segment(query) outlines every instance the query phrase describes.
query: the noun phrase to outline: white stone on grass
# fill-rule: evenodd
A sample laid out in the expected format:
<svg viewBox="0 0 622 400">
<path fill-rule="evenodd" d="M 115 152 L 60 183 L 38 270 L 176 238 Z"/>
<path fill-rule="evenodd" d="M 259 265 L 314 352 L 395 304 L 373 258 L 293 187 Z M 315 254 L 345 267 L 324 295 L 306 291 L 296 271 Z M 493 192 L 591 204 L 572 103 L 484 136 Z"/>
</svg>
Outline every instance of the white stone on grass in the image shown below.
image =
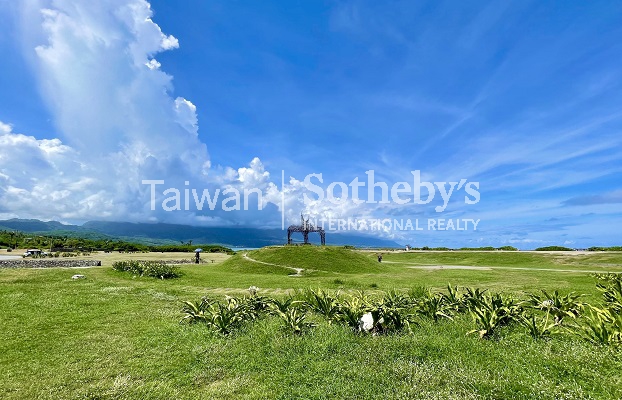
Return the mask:
<svg viewBox="0 0 622 400">
<path fill-rule="evenodd" d="M 368 332 L 372 330 L 374 325 L 374 322 L 373 317 L 371 312 L 367 312 L 369 313 L 366 313 L 360 318 L 359 323 L 359 330 L 361 331 Z"/>
</svg>

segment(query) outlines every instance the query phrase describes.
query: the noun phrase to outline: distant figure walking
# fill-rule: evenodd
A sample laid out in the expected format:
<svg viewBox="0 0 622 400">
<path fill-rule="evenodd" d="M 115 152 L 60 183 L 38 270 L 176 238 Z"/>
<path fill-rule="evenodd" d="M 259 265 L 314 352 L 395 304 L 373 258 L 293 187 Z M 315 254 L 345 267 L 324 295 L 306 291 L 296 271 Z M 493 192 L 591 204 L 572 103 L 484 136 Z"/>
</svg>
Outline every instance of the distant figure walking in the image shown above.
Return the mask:
<svg viewBox="0 0 622 400">
<path fill-rule="evenodd" d="M 379 254 L 378 257 L 378 262 L 382 262 L 382 258 L 383 258 L 382 254 Z"/>
<path fill-rule="evenodd" d="M 195 255 L 195 263 L 198 264 L 200 263 L 200 252 L 196 252 Z"/>
</svg>

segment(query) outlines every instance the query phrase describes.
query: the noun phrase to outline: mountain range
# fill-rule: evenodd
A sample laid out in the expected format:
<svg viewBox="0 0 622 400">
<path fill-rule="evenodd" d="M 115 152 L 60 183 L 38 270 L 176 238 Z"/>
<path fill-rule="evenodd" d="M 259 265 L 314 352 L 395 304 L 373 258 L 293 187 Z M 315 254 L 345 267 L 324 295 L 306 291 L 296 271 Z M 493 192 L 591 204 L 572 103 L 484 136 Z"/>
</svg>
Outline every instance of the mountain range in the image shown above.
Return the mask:
<svg viewBox="0 0 622 400">
<path fill-rule="evenodd" d="M 203 244 L 218 244 L 230 247 L 258 247 L 285 244 L 287 236 L 287 232 L 280 229 L 266 229 L 235 227 L 205 227 L 175 224 L 157 223 L 140 223 L 97 221 L 90 221 L 80 225 L 63 224 L 57 221 L 43 221 L 35 219 L 10 219 L 0 221 L 0 229 L 11 230 L 16 230 L 27 233 L 46 235 L 80 237 L 92 239 L 116 239 L 145 244 L 172 244 L 191 241 Z M 350 245 L 360 247 L 402 247 L 399 243 L 389 240 L 371 236 L 339 233 L 334 235 L 327 231 L 326 240 L 327 245 Z M 319 243 L 319 236 L 311 233 L 308 238 L 314 243 Z M 292 238 L 297 242 L 302 242 L 302 234 Z"/>
</svg>

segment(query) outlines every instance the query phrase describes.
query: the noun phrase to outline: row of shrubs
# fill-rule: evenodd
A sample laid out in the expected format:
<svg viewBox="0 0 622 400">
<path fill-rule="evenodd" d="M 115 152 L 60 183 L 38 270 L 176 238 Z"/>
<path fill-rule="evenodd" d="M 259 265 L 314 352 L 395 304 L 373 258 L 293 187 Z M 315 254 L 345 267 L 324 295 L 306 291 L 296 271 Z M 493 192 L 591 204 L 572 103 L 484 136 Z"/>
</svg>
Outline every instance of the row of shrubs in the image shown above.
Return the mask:
<svg viewBox="0 0 622 400">
<path fill-rule="evenodd" d="M 496 248 L 491 246 L 487 246 L 485 247 L 478 247 L 474 248 L 464 247 L 459 249 L 459 250 L 464 251 L 518 251 L 518 248 L 511 246 L 504 246 Z"/>
<path fill-rule="evenodd" d="M 512 324 L 520 324 L 533 338 L 542 339 L 555 334 L 569 334 L 579 336 L 595 344 L 615 346 L 622 346 L 622 274 L 596 274 L 598 288 L 603 294 L 603 301 L 597 305 L 591 305 L 581 301 L 582 296 L 573 292 L 562 296 L 556 290 L 552 293 L 530 294 L 521 300 L 507 294 L 489 293 L 485 290 L 447 286 L 447 293 L 434 293 L 424 288 L 416 288 L 405 294 L 394 290 L 379 294 L 367 295 L 362 292 L 353 294 L 309 289 L 297 291 L 283 299 L 271 298 L 257 295 L 257 288 L 251 287 L 249 296 L 239 297 L 227 297 L 222 302 L 205 296 L 197 302 L 184 301 L 182 322 L 205 324 L 216 331 L 227 335 L 245 323 L 256 320 L 266 315 L 274 315 L 281 319 L 283 328 L 295 334 L 301 334 L 315 325 L 307 319 L 310 313 L 322 316 L 330 323 L 346 324 L 356 333 L 384 334 L 398 332 L 409 332 L 424 319 L 436 321 L 453 319 L 460 314 L 469 314 L 473 321 L 473 329 L 466 334 L 475 334 L 484 339 L 495 338 L 502 327 Z"/>
<path fill-rule="evenodd" d="M 462 251 L 518 251 L 517 247 L 509 246 L 504 246 L 495 248 L 491 246 L 481 247 L 464 247 L 457 249 L 450 248 L 446 247 L 431 247 L 427 246 L 419 247 L 409 247 L 410 250 L 436 251 L 453 251 L 457 250 Z"/>
<path fill-rule="evenodd" d="M 535 251 L 574 251 L 575 249 L 570 248 L 562 246 L 548 246 L 544 247 L 540 247 L 535 249 Z M 593 246 L 586 249 L 589 251 L 622 251 L 622 246 L 603 247 Z"/>
<path fill-rule="evenodd" d="M 161 261 L 130 260 L 126 261 L 117 261 L 112 264 L 112 268 L 117 271 L 128 272 L 136 276 L 145 276 L 162 279 L 169 279 L 181 276 L 181 272 L 177 266 L 167 264 Z"/>
</svg>

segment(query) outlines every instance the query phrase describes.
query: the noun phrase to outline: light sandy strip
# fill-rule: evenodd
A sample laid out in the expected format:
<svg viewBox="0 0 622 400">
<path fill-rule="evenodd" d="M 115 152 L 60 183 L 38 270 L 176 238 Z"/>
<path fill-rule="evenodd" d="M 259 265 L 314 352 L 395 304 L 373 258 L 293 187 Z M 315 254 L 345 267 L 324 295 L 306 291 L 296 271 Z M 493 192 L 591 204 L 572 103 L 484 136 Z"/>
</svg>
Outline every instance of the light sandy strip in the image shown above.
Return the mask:
<svg viewBox="0 0 622 400">
<path fill-rule="evenodd" d="M 598 271 L 590 270 L 579 270 L 557 269 L 538 268 L 518 267 L 493 267 L 471 266 L 442 265 L 425 265 L 423 266 L 406 266 L 406 268 L 417 269 L 428 269 L 432 270 L 449 269 L 474 270 L 493 270 L 497 269 L 514 270 L 537 271 L 565 272 L 574 273 L 621 273 L 621 271 L 616 271 L 602 270 Z"/>
<path fill-rule="evenodd" d="M 15 260 L 22 259 L 22 256 L 12 256 L 0 255 L 0 261 L 7 260 Z"/>
</svg>

